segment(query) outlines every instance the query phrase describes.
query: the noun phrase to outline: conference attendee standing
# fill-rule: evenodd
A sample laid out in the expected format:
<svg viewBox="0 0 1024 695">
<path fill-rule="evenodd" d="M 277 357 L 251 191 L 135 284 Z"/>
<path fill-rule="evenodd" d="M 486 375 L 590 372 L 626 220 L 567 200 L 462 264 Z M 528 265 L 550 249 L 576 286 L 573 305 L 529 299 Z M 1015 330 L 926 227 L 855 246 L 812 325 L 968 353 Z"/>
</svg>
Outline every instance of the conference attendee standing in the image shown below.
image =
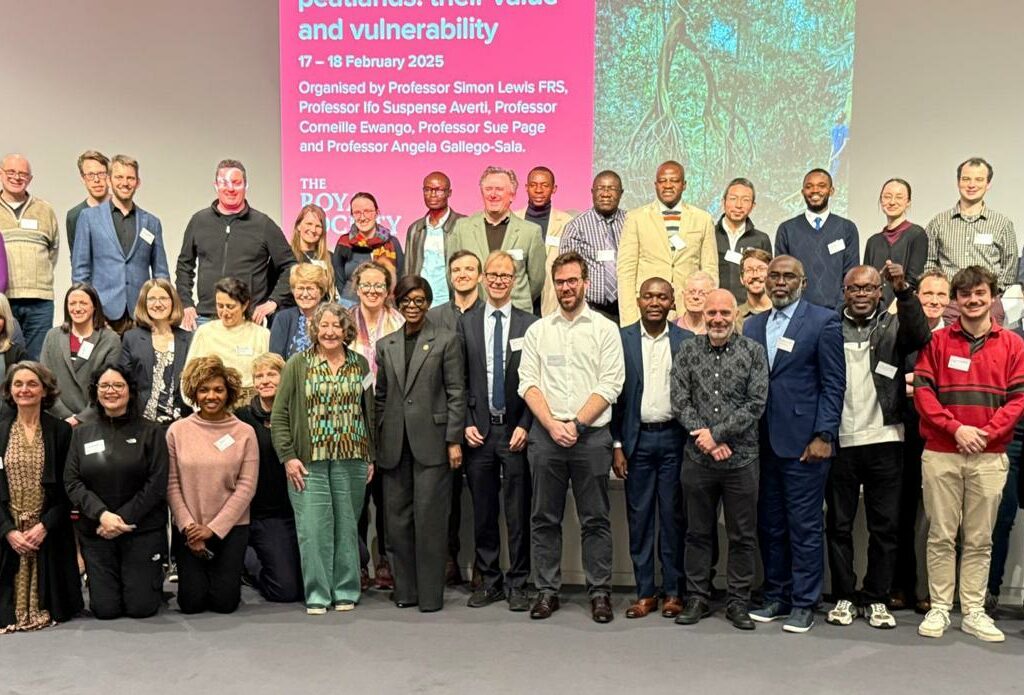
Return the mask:
<svg viewBox="0 0 1024 695">
<path fill-rule="evenodd" d="M 771 253 L 755 248 L 744 250 L 740 264 L 741 276 L 741 283 L 745 289 L 745 301 L 737 307 L 737 330 L 741 332 L 744 321 L 750 316 L 772 310 L 772 303 L 767 291 L 767 268 L 772 259 Z"/>
<path fill-rule="evenodd" d="M 635 299 L 643 282 L 650 277 L 662 277 L 672 284 L 676 292 L 675 303 L 677 308 L 684 306 L 684 287 L 689 276 L 697 270 L 703 270 L 713 277 L 718 276 L 718 257 L 713 220 L 708 212 L 681 201 L 687 184 L 683 166 L 676 161 L 666 161 L 658 167 L 654 183 L 657 200 L 628 213 L 623 227 L 617 262 L 618 295 L 620 303 L 620 322 L 624 327 L 640 319 Z"/>
<path fill-rule="evenodd" d="M 25 351 L 23 345 L 14 340 L 14 330 L 16 325 L 10 305 L 6 297 L 0 293 L 0 376 L 5 375 L 12 365 L 25 359 Z M 4 407 L 0 402 L 0 410 Z"/>
<path fill-rule="evenodd" d="M 374 473 L 374 429 L 373 376 L 365 359 L 349 348 L 357 330 L 347 310 L 334 302 L 320 306 L 313 316 L 313 343 L 309 349 L 290 358 L 282 374 L 279 396 L 275 399 L 271 417 L 271 430 L 275 446 L 291 485 L 288 493 L 295 511 L 307 614 L 324 614 L 329 606 L 340 612 L 353 609 L 361 597 L 358 525 L 366 485 Z"/>
<path fill-rule="evenodd" d="M 109 184 L 110 160 L 100 152 L 93 150 L 87 150 L 80 155 L 77 161 L 77 167 L 86 192 L 86 198 L 67 212 L 66 217 L 66 230 L 69 252 L 73 251 L 75 242 L 77 221 L 82 211 L 100 204 L 109 200 L 110 194 Z"/>
<path fill-rule="evenodd" d="M 0 415 L 0 449 L 3 465 L 0 469 L 0 633 L 35 630 L 69 620 L 82 610 L 83 604 L 73 531 L 70 519 L 70 505 L 64 486 L 64 472 L 72 431 L 68 424 L 47 414 L 56 397 L 57 385 L 51 373 L 39 362 L 23 361 L 12 366 L 3 383 L 3 399 L 8 407 Z"/>
<path fill-rule="evenodd" d="M 76 243 L 72 250 L 72 282 L 93 284 L 100 298 L 103 312 L 112 329 L 121 337 L 132 325 L 132 314 L 143 284 L 151 278 L 169 278 L 160 220 L 134 203 L 134 196 L 141 184 L 138 161 L 128 156 L 119 154 L 112 159 L 110 178 L 112 197 L 94 208 L 85 209 L 78 218 Z"/>
<path fill-rule="evenodd" d="M 273 602 L 296 602 L 303 598 L 303 580 L 294 514 L 290 500 L 284 467 L 274 448 L 272 439 L 271 418 L 272 408 L 277 396 L 285 361 L 280 355 L 270 352 L 256 357 L 252 364 L 252 375 L 256 394 L 249 403 L 237 409 L 234 414 L 238 419 L 252 427 L 256 435 L 259 452 L 259 471 L 256 488 L 250 507 L 249 542 L 245 565 L 249 578 L 264 599 Z"/>
<path fill-rule="evenodd" d="M 756 229 L 750 215 L 756 204 L 756 195 L 753 183 L 745 178 L 735 178 L 727 184 L 723 197 L 723 213 L 714 227 L 718 254 L 718 287 L 730 290 L 739 304 L 746 300 L 746 290 L 742 280 L 742 262 L 744 253 L 749 249 L 759 249 L 770 255 L 772 251 L 771 242 L 767 234 Z"/>
<path fill-rule="evenodd" d="M 466 418 L 465 373 L 461 341 L 456 334 L 435 325 L 426 317 L 432 297 L 430 285 L 420 276 L 405 276 L 395 287 L 395 300 L 406 321 L 403 328 L 378 341 L 376 359 L 378 367 L 375 394 L 375 421 L 378 434 L 377 467 L 382 478 L 389 550 L 394 578 L 393 600 L 400 608 L 418 605 L 421 612 L 439 611 L 443 606 L 451 493 L 451 471 L 462 466 L 462 443 Z"/>
<path fill-rule="evenodd" d="M 592 207 L 566 224 L 561 236 L 558 250 L 559 254 L 574 251 L 585 259 L 591 281 L 585 297 L 589 307 L 618 324 L 619 320 L 616 260 L 626 214 L 619 206 L 623 192 L 621 178 L 615 171 L 605 170 L 597 174 L 592 183 Z"/>
<path fill-rule="evenodd" d="M 683 292 L 684 302 L 683 311 L 678 312 L 677 326 L 695 335 L 704 335 L 707 331 L 704 315 L 704 304 L 709 293 L 716 288 L 716 278 L 703 271 L 696 271 L 687 278 Z"/>
<path fill-rule="evenodd" d="M 136 402 L 143 418 L 165 426 L 192 412 L 181 396 L 180 379 L 194 334 L 179 327 L 183 316 L 183 306 L 173 286 L 167 279 L 158 278 L 147 281 L 142 287 L 134 312 L 135 327 L 126 332 L 121 341 L 120 364 L 127 369 L 137 390 Z"/>
<path fill-rule="evenodd" d="M 554 173 L 548 167 L 536 166 L 529 172 L 526 183 L 528 203 L 525 208 L 518 210 L 515 214 L 540 227 L 545 249 L 544 286 L 539 299 L 535 304 L 535 314 L 539 308 L 539 315 L 545 316 L 558 310 L 558 301 L 551 281 L 550 272 L 552 262 L 559 255 L 561 236 L 565 226 L 573 218 L 570 213 L 554 208 L 552 204 L 553 194 L 557 192 Z"/>
<path fill-rule="evenodd" d="M 24 331 L 26 352 L 30 358 L 38 360 L 46 333 L 53 326 L 54 308 L 54 275 L 59 245 L 59 233 L 56 215 L 50 204 L 30 194 L 27 189 L 33 178 L 30 163 L 22 155 L 10 154 L 0 160 L 0 236 L 0 282 L 0 289 L 8 298 L 15 316 Z"/>
<path fill-rule="evenodd" d="M 685 565 L 687 602 L 676 623 L 690 625 L 710 615 L 711 576 L 719 510 L 722 505 L 729 540 L 727 618 L 737 629 L 752 630 L 755 626 L 747 611 L 755 572 L 756 532 L 759 467 L 758 423 L 766 406 L 769 380 L 768 366 L 764 347 L 748 337 L 736 334 L 735 297 L 726 289 L 717 289 L 709 294 L 704 311 L 709 333 L 684 343 L 673 360 L 671 385 L 672 411 L 687 435 L 681 478 L 687 518 Z"/>
<path fill-rule="evenodd" d="M 832 591 L 836 604 L 826 618 L 828 624 L 849 626 L 858 615 L 864 615 L 871 627 L 886 629 L 897 625 L 886 604 L 892 584 L 898 546 L 904 434 L 903 421 L 906 385 L 904 365 L 908 355 L 924 347 L 931 335 L 926 318 L 901 265 L 887 260 L 881 273 L 867 264 L 853 268 L 845 278 L 842 326 L 846 367 L 846 388 L 839 430 L 837 454 L 830 469 L 826 491 L 826 523 Z M 867 571 L 858 597 L 854 564 L 853 529 L 857 511 L 863 497 L 869 534 Z M 897 313 L 890 313 L 882 302 L 883 281 L 889 284 L 897 298 Z"/>
<path fill-rule="evenodd" d="M 911 185 L 903 179 L 893 178 L 885 182 L 880 193 L 879 204 L 886 217 L 886 224 L 881 231 L 869 237 L 865 247 L 864 264 L 873 267 L 881 273 L 888 261 L 901 266 L 911 288 L 916 288 L 919 277 L 924 270 L 928 252 L 928 238 L 925 230 L 907 219 L 907 213 L 911 205 Z M 883 277 L 882 296 L 882 306 L 887 307 L 891 305 L 896 295 L 890 284 Z"/>
<path fill-rule="evenodd" d="M 270 352 L 276 353 L 286 359 L 309 348 L 311 341 L 309 327 L 314 312 L 321 303 L 329 300 L 334 290 L 334 286 L 324 268 L 314 263 L 301 262 L 290 269 L 289 276 L 289 283 L 296 306 L 283 309 L 276 314 L 270 330 L 269 345 Z"/>
<path fill-rule="evenodd" d="M 584 299 L 588 278 L 586 261 L 573 252 L 557 257 L 552 265 L 553 282 L 559 297 L 560 311 L 533 324 L 525 334 L 521 359 L 519 393 L 535 416 L 527 446 L 532 478 L 531 537 L 532 561 L 539 593 L 529 615 L 535 619 L 546 619 L 559 609 L 559 591 L 561 587 L 562 525 L 566 495 L 571 480 L 581 530 L 582 558 L 593 620 L 606 624 L 614 618 L 611 605 L 612 539 L 609 515 L 608 479 L 612 460 L 612 438 L 609 430 L 610 408 L 621 392 L 625 375 L 621 341 L 615 324 L 588 308 Z"/>
<path fill-rule="evenodd" d="M 767 622 L 786 617 L 784 631 L 803 633 L 814 627 L 813 610 L 821 596 L 824 575 L 823 506 L 825 487 L 838 433 L 846 382 L 842 331 L 838 313 L 805 300 L 802 295 L 808 283 L 802 263 L 791 256 L 778 256 L 768 265 L 768 285 L 774 309 L 746 319 L 743 334 L 766 347 L 770 371 L 768 398 L 760 429 L 761 468 L 759 485 L 758 526 L 765 580 L 763 606 L 749 613 L 755 621 Z"/>
<path fill-rule="evenodd" d="M 430 284 L 435 298 L 435 307 L 443 304 L 449 296 L 448 276 L 446 271 L 449 254 L 455 249 L 450 249 L 450 240 L 456 221 L 465 216 L 450 208 L 449 199 L 452 193 L 450 179 L 443 172 L 433 171 L 424 178 L 422 188 L 423 201 L 427 211 L 424 216 L 412 222 L 407 229 L 405 254 L 401 275 L 420 275 Z"/>
<path fill-rule="evenodd" d="M 831 174 L 822 169 L 813 169 L 804 176 L 801 192 L 806 206 L 805 212 L 780 224 L 775 237 L 775 256 L 789 255 L 799 260 L 806 270 L 806 288 L 802 296 L 805 301 L 834 310 L 843 304 L 843 280 L 847 272 L 859 263 L 859 237 L 857 227 L 853 222 L 830 211 L 829 202 L 834 190 Z"/>
<path fill-rule="evenodd" d="M 1000 326 L 991 316 L 991 306 L 999 284 L 997 276 L 985 267 L 971 266 L 957 273 L 950 284 L 960 312 L 955 323 L 933 334 L 930 342 L 920 353 L 915 370 L 914 401 L 921 418 L 921 433 L 926 445 L 922 457 L 923 499 L 929 523 L 927 558 L 931 608 L 917 630 L 924 637 L 941 637 L 949 623 L 958 578 L 963 631 L 985 642 L 1001 642 L 1006 638 L 984 611 L 985 591 L 989 572 L 993 530 L 1009 464 L 1005 449 L 1012 438 L 1014 426 L 1024 411 L 1024 339 Z M 955 568 L 959 541 L 960 568 Z"/>
<path fill-rule="evenodd" d="M 540 297 L 544 284 L 545 247 L 540 227 L 519 217 L 511 212 L 511 203 L 518 189 L 518 180 L 514 171 L 492 166 L 485 169 L 479 181 L 484 210 L 475 214 L 458 220 L 453 230 L 448 249 L 450 253 L 464 249 L 472 252 L 479 259 L 486 258 L 493 250 L 505 250 L 516 260 L 516 283 L 512 291 L 512 305 L 526 312 L 533 312 L 534 301 Z"/>
<path fill-rule="evenodd" d="M 612 409 L 613 469 L 617 477 L 625 480 L 626 508 L 629 528 L 630 550 L 637 590 L 637 598 L 626 611 L 626 618 L 641 618 L 658 609 L 660 598 L 664 598 L 662 616 L 674 619 L 683 608 L 681 587 L 685 522 L 679 483 L 682 450 L 686 434 L 673 416 L 669 379 L 674 358 L 683 342 L 694 335 L 667 320 L 674 306 L 674 290 L 663 278 L 650 278 L 643 283 L 637 299 L 641 320 L 620 330 L 625 376 L 622 392 Z M 657 536 L 662 572 L 662 587 L 655 583 L 655 540 Z"/>
<path fill-rule="evenodd" d="M 107 364 L 95 370 L 90 387 L 90 400 L 99 413 L 96 420 L 74 429 L 63 480 L 71 503 L 79 514 L 77 524 L 79 541 L 88 576 L 90 610 L 97 619 L 145 618 L 156 614 L 162 601 L 163 565 L 167 558 L 167 509 L 168 453 L 164 428 L 138 415 L 135 386 L 127 369 Z"/>
<path fill-rule="evenodd" d="M 92 372 L 97 366 L 116 361 L 120 353 L 121 343 L 116 333 L 106 326 L 100 307 L 100 301 L 95 289 L 86 284 L 77 283 L 71 286 L 65 296 L 64 307 L 64 320 L 62 325 L 49 329 L 43 344 L 41 361 L 54 376 L 59 392 L 54 402 L 48 409 L 51 414 L 63 419 L 74 426 L 96 414 L 89 407 L 88 391 Z"/>
<path fill-rule="evenodd" d="M 203 612 L 233 613 L 239 605 L 242 569 L 249 536 L 250 504 L 256 488 L 259 468 L 258 444 L 254 429 L 230 413 L 242 394 L 240 375 L 214 355 L 189 361 L 182 376 L 182 386 L 186 399 L 197 404 L 198 412 L 172 424 L 167 433 L 169 468 L 167 497 L 177 538 L 175 544 L 179 578 L 177 600 L 181 612 L 187 614 Z"/>
<path fill-rule="evenodd" d="M 210 206 L 195 213 L 186 227 L 176 270 L 176 287 L 185 307 L 182 325 L 186 330 L 194 330 L 199 323 L 211 320 L 216 316 L 216 283 L 226 276 L 240 278 L 246 283 L 253 303 L 252 312 L 254 322 L 260 324 L 288 299 L 288 270 L 295 262 L 295 258 L 279 226 L 265 214 L 251 207 L 246 198 L 248 184 L 245 166 L 238 160 L 224 159 L 216 167 L 214 186 L 218 197 Z"/>
<path fill-rule="evenodd" d="M 386 266 L 391 274 L 393 282 L 399 278 L 404 259 L 402 247 L 393 232 L 378 223 L 379 210 L 376 198 L 368 192 L 357 192 L 350 200 L 350 212 L 353 222 L 351 228 L 339 237 L 332 258 L 335 280 L 343 305 L 352 307 L 357 301 L 357 293 L 350 281 L 354 271 L 366 262 L 373 261 Z"/>
<path fill-rule="evenodd" d="M 530 610 L 527 588 L 530 572 L 530 474 L 524 451 L 533 416 L 518 394 L 520 360 L 525 332 L 538 318 L 511 306 L 511 292 L 515 279 L 515 262 L 505 251 L 495 251 L 490 254 L 485 265 L 484 282 L 487 300 L 461 317 L 458 330 L 465 343 L 467 404 L 465 470 L 473 502 L 475 565 L 482 583 L 469 599 L 469 607 L 482 607 L 507 598 L 510 610 L 517 612 Z M 505 518 L 508 541 L 509 569 L 503 574 L 500 565 L 500 497 L 504 479 Z"/>
<path fill-rule="evenodd" d="M 296 218 L 290 243 L 297 264 L 310 264 L 320 267 L 327 276 L 329 290 L 327 294 L 332 298 L 338 295 L 335 280 L 331 253 L 327 247 L 327 223 L 325 211 L 319 205 L 309 204 L 302 208 Z"/>
</svg>

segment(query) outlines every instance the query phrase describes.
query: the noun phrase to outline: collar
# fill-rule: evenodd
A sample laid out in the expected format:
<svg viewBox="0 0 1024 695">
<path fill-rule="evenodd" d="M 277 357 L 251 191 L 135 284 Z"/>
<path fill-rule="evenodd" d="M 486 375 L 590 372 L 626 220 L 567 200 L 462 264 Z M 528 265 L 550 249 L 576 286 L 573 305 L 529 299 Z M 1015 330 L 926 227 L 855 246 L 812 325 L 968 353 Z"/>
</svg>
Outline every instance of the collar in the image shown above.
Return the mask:
<svg viewBox="0 0 1024 695">
<path fill-rule="evenodd" d="M 983 200 L 981 211 L 975 215 L 970 215 L 966 216 L 961 213 L 960 208 L 960 202 L 959 199 L 950 212 L 952 218 L 960 217 L 962 219 L 987 219 L 988 216 L 987 211 L 987 205 Z"/>
<path fill-rule="evenodd" d="M 561 322 L 571 326 L 583 319 L 589 322 L 594 322 L 594 313 L 585 299 L 584 301 L 584 306 L 580 313 L 571 321 L 565 318 L 560 309 L 557 311 L 551 314 L 553 322 Z"/>
<path fill-rule="evenodd" d="M 662 212 L 669 211 L 677 211 L 681 213 L 686 207 L 684 202 L 680 199 L 674 207 L 667 206 L 659 199 L 657 202 Z"/>
<path fill-rule="evenodd" d="M 502 220 L 496 223 L 491 223 L 488 218 L 484 214 L 484 222 L 486 226 L 496 227 L 506 225 L 510 222 L 511 215 L 511 211 L 508 211 Z"/>
<path fill-rule="evenodd" d="M 656 336 L 650 334 L 645 327 L 642 320 L 639 323 L 641 338 L 644 338 L 656 341 L 669 336 L 669 325 L 667 321 L 662 332 Z"/>
<path fill-rule="evenodd" d="M 529 217 L 549 217 L 553 210 L 552 203 L 549 201 L 548 205 L 541 207 L 535 207 L 532 203 L 528 203 L 527 207 L 524 214 Z"/>
<path fill-rule="evenodd" d="M 246 199 L 243 209 L 237 213 L 232 214 L 222 213 L 218 208 L 218 202 L 215 198 L 211 205 L 211 208 L 216 216 L 221 217 L 233 217 L 239 219 L 247 218 L 251 209 Z"/>
<path fill-rule="evenodd" d="M 507 302 L 503 307 L 499 308 L 494 306 L 488 301 L 485 305 L 485 316 L 488 318 L 492 317 L 495 311 L 500 311 L 504 319 L 510 320 L 512 304 L 511 301 Z"/>
<path fill-rule="evenodd" d="M 961 334 L 965 339 L 972 340 L 976 340 L 979 338 L 967 333 L 963 328 L 960 319 L 958 318 L 949 326 L 951 331 L 951 332 Z M 993 337 L 1005 330 L 999 323 L 993 320 L 991 323 L 990 331 L 986 335 L 986 337 Z"/>
<path fill-rule="evenodd" d="M 811 227 L 815 227 L 815 218 L 820 218 L 822 227 L 823 229 L 826 222 L 830 215 L 830 211 L 827 209 L 819 213 L 815 213 L 805 209 L 804 215 Z"/>
<path fill-rule="evenodd" d="M 794 314 L 796 309 L 802 300 L 802 298 L 798 298 L 798 299 L 786 307 L 780 310 L 773 307 L 768 320 L 773 320 L 776 314 L 781 313 L 785 315 L 787 320 L 791 320 Z"/>
<path fill-rule="evenodd" d="M 449 206 L 443 215 L 436 224 L 431 224 L 430 221 L 429 212 L 424 218 L 424 226 L 429 229 L 434 229 L 443 228 L 446 223 L 452 214 L 452 210 Z"/>
<path fill-rule="evenodd" d="M 624 218 L 626 213 L 621 208 L 617 208 L 611 215 L 606 216 L 597 211 L 593 206 L 587 212 L 595 216 L 599 220 L 609 223 L 613 223 Z"/>
<path fill-rule="evenodd" d="M 731 223 L 723 213 L 719 220 L 719 226 L 728 236 L 741 236 L 751 230 L 754 226 L 749 217 L 745 219 L 740 230 L 736 231 L 733 231 Z"/>
<path fill-rule="evenodd" d="M 137 205 L 132 201 L 129 209 L 127 213 L 122 212 L 120 208 L 110 200 L 110 206 L 112 213 L 115 212 L 119 213 L 125 218 L 126 218 L 136 213 Z"/>
<path fill-rule="evenodd" d="M 855 319 L 848 313 L 848 309 L 844 306 L 842 313 L 844 320 L 848 321 L 853 325 L 859 328 L 860 326 L 857 324 Z M 864 326 L 870 325 L 875 319 L 879 315 L 878 306 L 876 308 L 870 315 L 865 318 Z"/>
<path fill-rule="evenodd" d="M 733 346 L 737 338 L 737 334 L 734 330 L 730 335 L 726 343 L 721 346 L 715 346 L 711 343 L 710 338 L 706 333 L 697 337 L 701 339 L 704 345 L 705 351 L 710 352 L 726 351 Z"/>
</svg>

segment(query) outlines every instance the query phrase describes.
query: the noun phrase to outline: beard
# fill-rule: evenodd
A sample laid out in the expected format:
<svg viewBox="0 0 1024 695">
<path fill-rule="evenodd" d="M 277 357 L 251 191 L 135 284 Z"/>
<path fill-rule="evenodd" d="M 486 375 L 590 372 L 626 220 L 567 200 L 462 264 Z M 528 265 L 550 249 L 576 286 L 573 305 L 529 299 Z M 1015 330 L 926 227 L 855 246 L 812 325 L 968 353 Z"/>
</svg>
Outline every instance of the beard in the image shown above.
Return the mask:
<svg viewBox="0 0 1024 695">
<path fill-rule="evenodd" d="M 801 298 L 802 294 L 802 288 L 799 287 L 786 297 L 780 298 L 773 295 L 771 297 L 772 304 L 775 309 L 780 310 L 792 304 Z"/>
</svg>

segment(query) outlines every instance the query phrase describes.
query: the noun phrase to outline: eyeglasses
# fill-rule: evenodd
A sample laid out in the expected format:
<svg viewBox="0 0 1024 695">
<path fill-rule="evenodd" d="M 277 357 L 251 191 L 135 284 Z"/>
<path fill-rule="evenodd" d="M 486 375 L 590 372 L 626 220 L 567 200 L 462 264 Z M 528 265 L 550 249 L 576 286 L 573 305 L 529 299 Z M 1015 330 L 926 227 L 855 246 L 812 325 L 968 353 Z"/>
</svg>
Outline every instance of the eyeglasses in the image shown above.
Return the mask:
<svg viewBox="0 0 1024 695">
<path fill-rule="evenodd" d="M 563 279 L 558 279 L 554 280 L 555 286 L 560 288 L 565 287 L 574 288 L 578 286 L 582 280 L 582 279 L 578 277 Z"/>
<path fill-rule="evenodd" d="M 767 276 L 768 280 L 772 282 L 776 282 L 781 279 L 788 283 L 794 282 L 802 279 L 804 276 L 789 272 L 781 273 L 773 271 L 768 273 Z"/>
<path fill-rule="evenodd" d="M 298 296 L 307 295 L 312 296 L 316 296 L 321 294 L 320 289 L 315 286 L 298 286 L 294 288 L 294 293 Z"/>
<path fill-rule="evenodd" d="M 14 180 L 28 180 L 31 178 L 31 174 L 27 172 L 21 172 L 13 170 L 3 170 L 4 175 L 9 179 Z"/>
<path fill-rule="evenodd" d="M 128 385 L 124 381 L 119 383 L 101 383 L 97 384 L 97 390 L 107 392 L 120 392 L 126 390 Z"/>
<path fill-rule="evenodd" d="M 167 303 L 171 301 L 171 297 L 161 296 L 157 296 L 153 297 L 146 297 L 146 304 L 162 304 Z"/>
<path fill-rule="evenodd" d="M 693 297 L 705 297 L 709 294 L 710 290 L 696 288 L 685 289 L 685 295 Z"/>
<path fill-rule="evenodd" d="M 864 285 L 846 285 L 844 289 L 847 293 L 856 295 L 859 294 L 870 294 L 880 289 L 880 285 L 874 284 L 868 284 Z"/>
<path fill-rule="evenodd" d="M 506 273 L 495 273 L 489 272 L 485 274 L 485 278 L 490 282 L 510 283 L 514 279 L 514 275 Z"/>
<path fill-rule="evenodd" d="M 450 189 L 446 188 L 430 187 L 423 187 L 422 191 L 424 195 L 441 195 L 449 192 Z"/>
<path fill-rule="evenodd" d="M 366 292 L 383 292 L 387 291 L 387 285 L 384 283 L 359 283 L 357 288 L 361 291 Z"/>
<path fill-rule="evenodd" d="M 99 172 L 95 173 L 83 173 L 82 178 L 92 181 L 101 181 L 107 179 L 108 175 L 106 172 Z"/>
<path fill-rule="evenodd" d="M 428 305 L 428 300 L 424 297 L 417 297 L 413 298 L 405 297 L 400 300 L 399 305 L 400 308 L 406 308 L 410 306 L 414 306 L 418 308 L 422 308 Z"/>
</svg>

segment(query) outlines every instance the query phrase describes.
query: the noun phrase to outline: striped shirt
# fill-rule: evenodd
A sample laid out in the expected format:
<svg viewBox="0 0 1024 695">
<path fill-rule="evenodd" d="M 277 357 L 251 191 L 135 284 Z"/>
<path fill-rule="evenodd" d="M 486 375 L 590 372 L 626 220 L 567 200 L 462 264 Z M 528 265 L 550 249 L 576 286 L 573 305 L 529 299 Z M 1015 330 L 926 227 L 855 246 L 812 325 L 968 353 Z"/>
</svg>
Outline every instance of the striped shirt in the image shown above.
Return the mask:
<svg viewBox="0 0 1024 695">
<path fill-rule="evenodd" d="M 662 203 L 662 214 L 667 234 L 671 237 L 679 233 L 681 216 L 681 211 L 676 208 L 668 208 Z"/>
<path fill-rule="evenodd" d="M 311 442 L 311 461 L 327 460 L 366 459 L 368 452 L 367 430 L 362 410 L 363 379 L 358 361 L 350 348 L 346 352 L 346 360 L 336 373 L 332 373 L 329 363 L 311 347 L 305 354 L 308 366 L 305 382 L 308 424 Z"/>
<path fill-rule="evenodd" d="M 609 217 L 605 217 L 592 208 L 568 222 L 562 232 L 558 250 L 560 255 L 573 250 L 578 253 L 586 260 L 590 283 L 586 291 L 586 299 L 590 304 L 605 305 L 617 302 L 617 293 L 616 258 L 626 214 L 622 209 L 618 209 Z"/>
<path fill-rule="evenodd" d="M 973 265 L 983 266 L 996 274 L 1000 288 L 1005 288 L 1017 282 L 1018 262 L 1017 242 L 1013 225 L 1008 218 L 985 205 L 979 214 L 967 216 L 960 214 L 959 203 L 952 208 L 936 215 L 927 225 L 928 249 L 925 271 L 937 268 L 943 271 L 950 279 L 960 270 Z"/>
</svg>

